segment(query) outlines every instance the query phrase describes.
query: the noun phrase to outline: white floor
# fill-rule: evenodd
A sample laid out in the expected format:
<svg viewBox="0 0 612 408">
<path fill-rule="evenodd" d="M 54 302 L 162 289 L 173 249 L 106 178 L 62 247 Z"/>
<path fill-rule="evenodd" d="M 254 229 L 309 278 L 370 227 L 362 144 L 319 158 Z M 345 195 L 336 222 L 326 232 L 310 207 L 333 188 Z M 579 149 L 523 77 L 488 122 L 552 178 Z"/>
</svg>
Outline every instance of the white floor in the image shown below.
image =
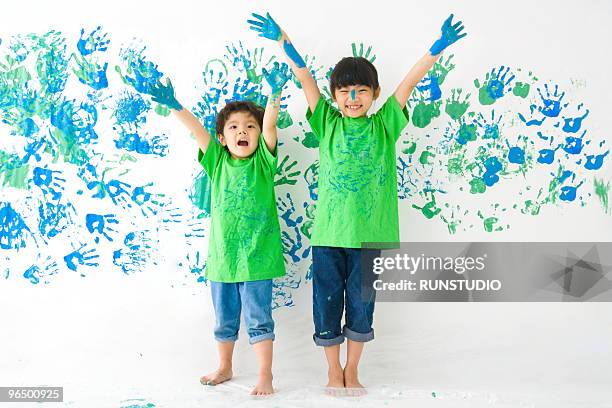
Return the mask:
<svg viewBox="0 0 612 408">
<path fill-rule="evenodd" d="M 612 303 L 482 303 L 478 304 L 406 303 L 378 303 L 375 318 L 376 339 L 366 346 L 360 373 L 362 382 L 369 389 L 364 397 L 328 396 L 323 388 L 326 373 L 322 351 L 313 345 L 308 284 L 301 288 L 295 299 L 297 306 L 275 312 L 277 327 L 274 368 L 276 394 L 268 398 L 255 398 L 247 395 L 255 380 L 256 366 L 254 356 L 243 334 L 238 343 L 235 356 L 235 379 L 225 385 L 205 387 L 198 383 L 199 377 L 215 368 L 216 357 L 208 290 L 143 283 L 136 278 L 117 285 L 102 285 L 94 280 L 82 280 L 71 289 L 62 286 L 35 288 L 8 284 L 0 285 L 0 315 L 3 321 L 0 333 L 0 386 L 64 386 L 64 403 L 52 406 L 83 407 L 265 407 L 555 407 L 612 407 Z"/>
</svg>

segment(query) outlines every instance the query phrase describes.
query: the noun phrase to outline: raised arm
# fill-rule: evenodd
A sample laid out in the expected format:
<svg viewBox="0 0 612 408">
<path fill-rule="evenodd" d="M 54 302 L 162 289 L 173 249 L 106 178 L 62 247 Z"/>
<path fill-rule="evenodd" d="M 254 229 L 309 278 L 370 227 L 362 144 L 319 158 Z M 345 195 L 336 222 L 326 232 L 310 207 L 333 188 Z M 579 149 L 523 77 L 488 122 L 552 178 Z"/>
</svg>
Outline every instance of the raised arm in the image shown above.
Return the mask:
<svg viewBox="0 0 612 408">
<path fill-rule="evenodd" d="M 159 80 L 155 87 L 150 92 L 153 101 L 167 106 L 171 109 L 173 113 L 180 121 L 194 136 L 199 147 L 202 152 L 205 152 L 211 139 L 210 135 L 203 126 L 199 120 L 190 111 L 186 109 L 177 101 L 172 83 L 168 77 L 164 86 Z"/>
<path fill-rule="evenodd" d="M 274 154 L 276 150 L 277 138 L 277 121 L 280 108 L 281 94 L 283 88 L 290 78 L 289 69 L 288 65 L 275 62 L 271 71 L 263 70 L 263 74 L 267 82 L 270 86 L 271 92 L 266 105 L 263 121 L 263 127 L 262 131 L 266 145 L 269 151 Z"/>
<path fill-rule="evenodd" d="M 429 51 L 413 66 L 405 77 L 398 86 L 394 94 L 402 109 L 406 104 L 408 99 L 413 90 L 432 67 L 442 52 L 449 46 L 467 35 L 467 33 L 460 33 L 464 28 L 461 21 L 453 25 L 452 22 L 453 14 L 451 14 L 444 22 L 441 28 L 441 36 L 431 47 Z"/>
<path fill-rule="evenodd" d="M 300 83 L 304 92 L 311 111 L 314 111 L 321 94 L 316 82 L 307 66 L 287 35 L 272 18 L 268 12 L 265 17 L 261 15 L 253 13 L 254 20 L 247 20 L 251 29 L 258 33 L 260 37 L 263 37 L 277 42 L 285 55 L 294 74 Z"/>
</svg>

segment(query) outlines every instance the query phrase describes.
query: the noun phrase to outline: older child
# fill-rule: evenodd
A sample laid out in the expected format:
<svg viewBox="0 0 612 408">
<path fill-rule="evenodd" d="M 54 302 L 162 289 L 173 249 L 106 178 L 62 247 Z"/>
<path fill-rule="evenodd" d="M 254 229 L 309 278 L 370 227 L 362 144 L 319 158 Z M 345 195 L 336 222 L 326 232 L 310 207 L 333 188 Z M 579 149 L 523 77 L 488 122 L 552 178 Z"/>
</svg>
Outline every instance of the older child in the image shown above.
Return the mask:
<svg viewBox="0 0 612 408">
<path fill-rule="evenodd" d="M 277 41 L 286 56 L 295 75 L 301 84 L 309 107 L 306 116 L 319 142 L 320 165 L 319 174 L 319 191 L 311 242 L 313 246 L 313 297 L 314 343 L 324 347 L 328 366 L 328 387 L 357 388 L 365 392 L 358 378 L 358 366 L 364 343 L 374 338 L 372 326 L 375 294 L 371 286 L 364 290 L 372 272 L 371 261 L 381 251 L 361 248 L 382 248 L 399 242 L 399 231 L 395 144 L 408 121 L 408 113 L 405 106 L 412 91 L 433 65 L 444 49 L 466 35 L 460 22 L 452 25 L 452 14 L 443 24 L 440 37 L 408 73 L 394 92 L 374 115 L 367 116 L 368 111 L 380 94 L 377 72 L 374 66 L 364 58 L 345 57 L 335 66 L 330 78 L 330 94 L 337 104 L 338 110 L 322 97 L 318 87 L 309 70 L 287 35 L 271 17 L 253 14 L 255 19 L 247 21 L 260 36 Z M 347 338 L 346 366 L 342 368 L 339 357 L 340 344 Z M 341 322 L 346 298 L 345 326 L 341 329 Z"/>
<path fill-rule="evenodd" d="M 241 310 L 247 327 L 249 342 L 253 346 L 260 365 L 258 381 L 250 394 L 265 395 L 273 392 L 271 371 L 274 334 L 274 322 L 272 318 L 272 279 L 285 275 L 279 222 L 275 202 L 274 183 L 277 161 L 277 130 L 276 125 L 280 104 L 280 93 L 289 76 L 287 65 L 275 63 L 273 71 L 264 73 L 272 89 L 265 111 L 254 103 L 243 101 L 230 102 L 217 114 L 216 129 L 219 143 L 215 142 L 196 117 L 176 100 L 170 80 L 166 85 L 159 84 L 151 93 L 153 100 L 168 105 L 177 117 L 194 135 L 199 147 L 198 159 L 208 175 L 212 184 L 211 229 L 206 274 L 210 284 L 216 319 L 214 334 L 217 341 L 220 361 L 218 369 L 200 379 L 203 385 L 216 385 L 232 379 L 232 359 L 234 344 L 238 337 Z"/>
</svg>

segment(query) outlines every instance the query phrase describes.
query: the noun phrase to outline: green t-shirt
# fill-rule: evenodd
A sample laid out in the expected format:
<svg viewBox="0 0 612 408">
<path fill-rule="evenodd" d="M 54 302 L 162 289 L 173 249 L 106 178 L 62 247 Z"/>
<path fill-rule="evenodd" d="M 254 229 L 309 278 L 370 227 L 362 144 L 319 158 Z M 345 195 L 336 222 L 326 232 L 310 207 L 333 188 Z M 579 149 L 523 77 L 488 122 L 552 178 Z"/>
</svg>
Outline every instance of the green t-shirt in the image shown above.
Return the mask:
<svg viewBox="0 0 612 408">
<path fill-rule="evenodd" d="M 259 144 L 253 155 L 244 160 L 232 158 L 230 154 L 222 145 L 211 139 L 205 153 L 198 151 L 198 160 L 210 178 L 212 187 L 211 202 L 211 228 L 207 264 L 205 275 L 207 279 L 217 282 L 239 282 L 260 280 L 281 277 L 285 272 L 280 230 L 275 199 L 274 178 L 276 171 L 277 157 L 270 152 L 265 144 L 264 138 L 260 135 Z"/>
<path fill-rule="evenodd" d="M 393 94 L 376 113 L 368 117 L 352 118 L 342 117 L 341 113 L 321 96 L 314 111 L 307 110 L 306 116 L 314 133 L 319 141 L 320 162 L 318 183 L 319 187 L 311 241 L 312 245 L 355 248 L 361 248 L 363 242 L 375 242 L 395 244 L 399 241 L 399 227 L 395 144 L 408 121 L 408 112 L 406 108 L 402 109 Z"/>
</svg>

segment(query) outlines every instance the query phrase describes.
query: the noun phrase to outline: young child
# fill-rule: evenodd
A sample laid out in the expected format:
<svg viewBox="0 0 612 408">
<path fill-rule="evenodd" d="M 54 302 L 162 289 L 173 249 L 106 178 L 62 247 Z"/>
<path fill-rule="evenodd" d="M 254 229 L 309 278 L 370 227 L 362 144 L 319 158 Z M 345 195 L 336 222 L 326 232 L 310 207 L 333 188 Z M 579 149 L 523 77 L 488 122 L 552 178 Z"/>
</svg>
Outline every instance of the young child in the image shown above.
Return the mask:
<svg viewBox="0 0 612 408">
<path fill-rule="evenodd" d="M 466 35 L 460 22 L 452 25 L 452 14 L 443 24 L 440 37 L 408 73 L 394 92 L 374 115 L 367 116 L 368 111 L 381 92 L 375 67 L 367 59 L 350 57 L 341 59 L 330 74 L 330 92 L 339 109 L 334 107 L 323 98 L 308 68 L 287 35 L 271 17 L 253 14 L 254 20 L 248 20 L 251 28 L 261 36 L 278 42 L 302 87 L 309 107 L 306 116 L 319 142 L 320 165 L 319 174 L 319 191 L 311 242 L 313 246 L 313 316 L 315 331 L 313 337 L 316 344 L 324 347 L 328 368 L 328 387 L 353 388 L 359 393 L 365 392 L 358 378 L 358 366 L 364 343 L 375 338 L 372 327 L 375 293 L 372 287 L 361 286 L 371 280 L 371 276 L 362 276 L 362 272 L 372 274 L 371 259 L 380 255 L 380 249 L 361 249 L 388 247 L 399 242 L 399 231 L 395 144 L 408 121 L 408 112 L 405 106 L 412 91 L 433 65 L 444 49 Z M 347 338 L 346 365 L 342 368 L 339 357 L 341 344 Z M 341 322 L 346 298 L 345 326 L 341 329 Z"/>
<path fill-rule="evenodd" d="M 265 395 L 273 393 L 271 372 L 274 334 L 274 322 L 272 318 L 272 279 L 285 275 L 284 262 L 274 189 L 274 179 L 277 163 L 277 131 L 276 124 L 280 106 L 280 93 L 289 76 L 288 65 L 275 63 L 273 71 L 263 73 L 272 89 L 265 111 L 254 103 L 243 101 L 230 102 L 219 112 L 216 122 L 216 131 L 219 143 L 215 142 L 196 117 L 176 100 L 172 85 L 168 79 L 166 85 L 159 83 L 151 93 L 153 100 L 171 107 L 174 114 L 194 135 L 199 147 L 198 160 L 208 175 L 212 184 L 211 203 L 211 227 L 206 274 L 210 284 L 216 320 L 214 334 L 217 341 L 220 361 L 218 369 L 200 379 L 203 385 L 216 385 L 232 379 L 232 359 L 234 344 L 238 337 L 241 309 L 247 326 L 249 343 L 253 345 L 260 366 L 258 380 L 251 395 Z"/>
</svg>

